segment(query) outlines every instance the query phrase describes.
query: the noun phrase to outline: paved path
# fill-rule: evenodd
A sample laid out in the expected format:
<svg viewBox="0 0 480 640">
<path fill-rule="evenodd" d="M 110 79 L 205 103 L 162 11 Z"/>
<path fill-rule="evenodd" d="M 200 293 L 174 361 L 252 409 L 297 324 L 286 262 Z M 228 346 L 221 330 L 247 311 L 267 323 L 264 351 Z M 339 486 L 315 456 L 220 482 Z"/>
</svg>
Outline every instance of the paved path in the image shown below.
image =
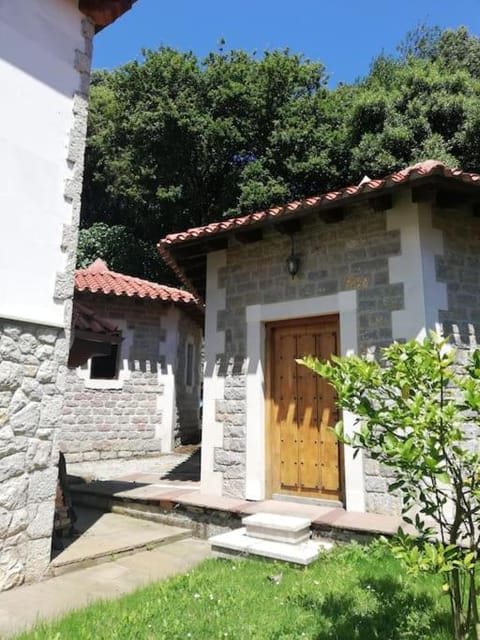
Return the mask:
<svg viewBox="0 0 480 640">
<path fill-rule="evenodd" d="M 77 517 L 75 524 L 76 535 L 60 539 L 65 549 L 58 553 L 51 564 L 52 575 L 58 575 L 66 571 L 75 570 L 96 564 L 120 554 L 126 555 L 142 550 L 150 549 L 182 539 L 191 538 L 191 532 L 187 529 L 129 517 L 114 513 L 106 513 L 93 509 L 88 509 L 79 506 L 75 510 Z"/>
<path fill-rule="evenodd" d="M 200 481 L 200 449 L 196 447 L 186 447 L 169 454 L 164 454 L 153 457 L 91 461 L 78 463 L 67 463 L 67 471 L 69 475 L 78 476 L 94 480 L 104 480 L 121 479 L 125 476 L 140 473 L 155 476 L 157 480 Z"/>
<path fill-rule="evenodd" d="M 112 599 L 153 582 L 187 571 L 199 562 L 211 555 L 209 543 L 196 539 L 186 539 L 153 550 L 140 552 L 130 556 L 59 576 L 36 584 L 23 586 L 11 591 L 0 593 L 0 638 L 4 640 L 32 626 L 40 620 L 46 620 L 59 617 L 69 611 L 81 608 L 99 599 Z"/>
</svg>

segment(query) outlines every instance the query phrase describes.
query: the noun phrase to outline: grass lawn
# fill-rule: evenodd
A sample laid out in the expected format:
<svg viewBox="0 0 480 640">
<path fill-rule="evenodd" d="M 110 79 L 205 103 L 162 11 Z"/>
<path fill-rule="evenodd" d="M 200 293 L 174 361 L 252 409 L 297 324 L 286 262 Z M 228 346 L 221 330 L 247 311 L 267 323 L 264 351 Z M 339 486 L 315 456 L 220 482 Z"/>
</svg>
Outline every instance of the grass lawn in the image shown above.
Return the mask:
<svg viewBox="0 0 480 640">
<path fill-rule="evenodd" d="M 167 640 L 188 639 L 215 640 L 219 639 L 346 640 L 446 640 L 450 638 L 448 622 L 448 598 L 441 594 L 441 581 L 434 577 L 409 578 L 384 547 L 375 543 L 367 547 L 352 545 L 337 548 L 306 569 L 260 560 L 208 560 L 187 574 L 151 586 L 111 602 L 101 602 L 70 615 L 51 625 L 39 626 L 32 632 L 19 636 L 24 640 Z M 278 584 L 269 580 L 269 575 L 283 574 Z"/>
</svg>

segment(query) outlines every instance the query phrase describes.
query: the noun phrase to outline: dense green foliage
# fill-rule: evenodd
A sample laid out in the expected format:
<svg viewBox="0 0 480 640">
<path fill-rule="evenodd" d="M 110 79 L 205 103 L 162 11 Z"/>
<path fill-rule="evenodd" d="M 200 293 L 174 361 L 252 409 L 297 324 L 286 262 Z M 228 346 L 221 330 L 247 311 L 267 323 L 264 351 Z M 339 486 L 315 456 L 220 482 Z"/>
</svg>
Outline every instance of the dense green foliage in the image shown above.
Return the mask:
<svg viewBox="0 0 480 640">
<path fill-rule="evenodd" d="M 357 416 L 357 430 L 345 434 L 342 421 L 335 426 L 338 437 L 356 450 L 365 449 L 371 458 L 392 469 L 395 473 L 388 486 L 389 491 L 401 497 L 404 519 L 415 526 L 416 536 L 401 533 L 392 548 L 396 557 L 401 558 L 413 572 L 433 572 L 443 577 L 445 593 L 449 595 L 455 640 L 480 639 L 480 618 L 478 604 L 478 569 L 480 541 L 480 454 L 474 429 L 480 424 L 480 350 L 472 351 L 466 364 L 460 368 L 455 351 L 446 340 L 433 332 L 421 342 L 414 340 L 404 344 L 394 343 L 383 350 L 380 361 L 368 356 L 332 357 L 332 361 L 322 362 L 311 356 L 298 361 L 329 381 L 336 390 L 338 405 Z"/>
<path fill-rule="evenodd" d="M 447 640 L 450 636 L 447 625 L 448 598 L 438 598 L 439 580 L 431 576 L 412 581 L 384 546 L 374 544 L 367 547 L 350 545 L 336 549 L 305 569 L 259 560 L 241 560 L 237 561 L 209 560 L 188 574 L 152 586 L 112 602 L 98 603 L 50 625 L 38 627 L 36 631 L 21 636 L 21 640 L 162 640 L 343 640 Z M 271 574 L 283 576 L 279 584 L 269 581 Z"/>
<path fill-rule="evenodd" d="M 324 66 L 288 51 L 267 52 L 261 57 L 240 51 L 215 52 L 201 62 L 194 55 L 167 48 L 145 52 L 142 62 L 133 62 L 113 71 L 93 74 L 79 261 L 82 266 L 100 255 L 115 268 L 150 278 L 165 277 L 154 245 L 163 234 L 263 207 L 358 182 L 366 174 L 375 177 L 430 157 L 471 170 L 480 168 L 480 40 L 462 28 L 454 31 L 420 28 L 408 36 L 396 56 L 379 55 L 365 79 L 328 90 Z"/>
</svg>

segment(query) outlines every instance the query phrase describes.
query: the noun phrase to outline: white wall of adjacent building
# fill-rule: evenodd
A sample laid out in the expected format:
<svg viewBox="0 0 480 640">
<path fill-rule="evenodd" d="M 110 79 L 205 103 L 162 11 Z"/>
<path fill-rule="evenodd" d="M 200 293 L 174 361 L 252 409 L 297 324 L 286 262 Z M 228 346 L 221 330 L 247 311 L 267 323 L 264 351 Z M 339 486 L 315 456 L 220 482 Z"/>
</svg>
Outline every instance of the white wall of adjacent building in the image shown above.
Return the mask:
<svg viewBox="0 0 480 640">
<path fill-rule="evenodd" d="M 55 275 L 65 270 L 65 255 L 61 252 L 62 226 L 70 222 L 71 204 L 64 199 L 65 185 L 71 172 L 66 159 L 70 132 L 74 117 L 72 109 L 74 91 L 78 89 L 78 74 L 74 66 L 75 49 L 83 49 L 83 40 L 80 26 L 82 18 L 75 0 L 0 0 L 0 130 L 0 317 L 31 321 L 54 326 L 63 326 L 63 302 L 54 302 Z"/>
</svg>

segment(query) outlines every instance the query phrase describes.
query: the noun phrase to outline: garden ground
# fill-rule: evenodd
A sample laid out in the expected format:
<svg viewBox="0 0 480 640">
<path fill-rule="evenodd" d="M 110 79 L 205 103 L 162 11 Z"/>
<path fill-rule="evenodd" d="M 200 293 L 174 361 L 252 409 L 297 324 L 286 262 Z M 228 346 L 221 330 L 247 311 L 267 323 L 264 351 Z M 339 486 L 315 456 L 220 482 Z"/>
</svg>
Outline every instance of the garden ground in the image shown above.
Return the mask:
<svg viewBox="0 0 480 640">
<path fill-rule="evenodd" d="M 336 549 L 305 569 L 259 560 L 232 560 L 210 559 L 180 576 L 155 584 L 114 601 L 97 603 L 84 610 L 78 611 L 50 625 L 37 627 L 34 631 L 22 636 L 21 640 L 112 640 L 174 640 L 187 638 L 209 640 L 230 638 L 237 640 L 304 639 L 317 640 L 447 640 L 450 636 L 448 622 L 448 598 L 442 595 L 441 583 L 437 577 L 429 576 L 414 578 L 407 575 L 382 544 L 375 542 L 366 547 L 350 544 Z"/>
</svg>

